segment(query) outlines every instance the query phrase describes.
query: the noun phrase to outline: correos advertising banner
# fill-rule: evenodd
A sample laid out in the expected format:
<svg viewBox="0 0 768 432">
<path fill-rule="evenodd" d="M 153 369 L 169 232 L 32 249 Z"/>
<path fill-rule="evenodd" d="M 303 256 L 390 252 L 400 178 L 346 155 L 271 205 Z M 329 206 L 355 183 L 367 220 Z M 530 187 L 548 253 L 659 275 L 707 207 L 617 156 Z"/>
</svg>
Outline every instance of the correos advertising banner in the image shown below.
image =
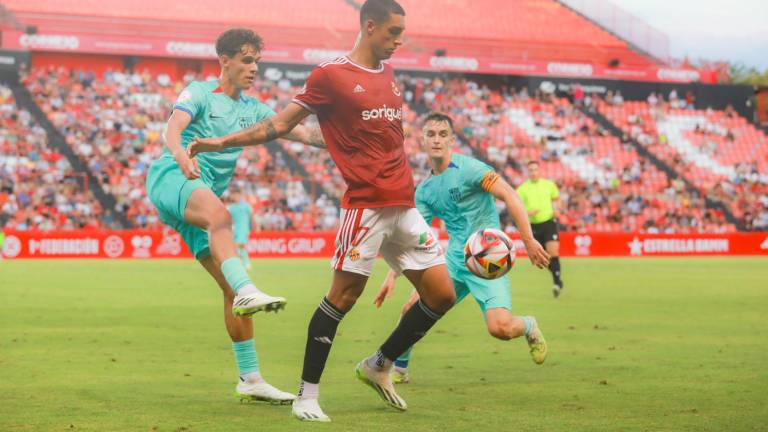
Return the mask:
<svg viewBox="0 0 768 432">
<path fill-rule="evenodd" d="M 429 53 L 417 52 L 403 48 L 389 61 L 395 69 L 439 72 L 443 71 L 511 75 L 530 75 L 556 77 L 585 78 L 687 83 L 701 81 L 701 75 L 698 70 L 691 69 L 664 67 L 635 67 L 629 66 L 611 67 L 589 63 L 550 61 L 531 61 L 514 58 L 471 56 L 435 56 Z M 216 59 L 214 44 L 209 40 L 191 40 L 135 35 L 77 33 L 79 32 L 49 34 L 43 33 L 31 35 L 16 31 L 4 31 L 2 35 L 2 48 L 13 50 L 68 52 L 98 54 L 211 59 Z M 293 45 L 277 45 L 269 44 L 261 54 L 264 62 L 303 64 L 312 66 L 345 55 L 346 50 L 317 47 L 301 47 Z M 445 48 L 451 52 L 449 43 Z"/>
</svg>

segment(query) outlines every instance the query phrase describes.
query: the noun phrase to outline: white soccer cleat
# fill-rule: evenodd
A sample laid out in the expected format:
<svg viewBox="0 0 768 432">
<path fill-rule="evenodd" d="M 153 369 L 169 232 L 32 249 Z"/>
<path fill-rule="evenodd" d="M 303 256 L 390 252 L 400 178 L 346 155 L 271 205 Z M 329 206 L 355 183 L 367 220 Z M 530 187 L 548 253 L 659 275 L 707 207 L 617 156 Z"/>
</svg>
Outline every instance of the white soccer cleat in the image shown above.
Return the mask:
<svg viewBox="0 0 768 432">
<path fill-rule="evenodd" d="M 274 297 L 260 291 L 256 291 L 246 294 L 237 294 L 234 299 L 232 310 L 233 314 L 237 316 L 249 316 L 261 311 L 269 312 L 274 311 L 276 312 L 284 308 L 287 302 L 285 298 L 281 297 Z"/>
<path fill-rule="evenodd" d="M 543 364 L 548 354 L 548 346 L 543 334 L 543 333 L 539 327 L 535 317 L 529 317 L 532 322 L 532 327 L 526 338 L 533 361 L 537 364 Z"/>
<path fill-rule="evenodd" d="M 386 403 L 392 407 L 402 411 L 407 410 L 407 404 L 395 391 L 390 374 L 390 370 L 384 370 L 378 371 L 368 366 L 367 362 L 363 359 L 357 366 L 355 371 L 358 379 L 375 390 L 378 394 Z"/>
<path fill-rule="evenodd" d="M 238 383 L 236 387 L 236 396 L 242 401 L 262 401 L 269 402 L 273 404 L 288 404 L 295 400 L 296 396 L 290 393 L 285 392 L 278 389 L 266 382 L 262 381 L 253 383 L 243 382 Z"/>
<path fill-rule="evenodd" d="M 302 421 L 317 422 L 330 422 L 331 420 L 321 409 L 317 398 L 306 398 L 298 397 L 293 401 L 292 408 L 292 415 Z"/>
</svg>

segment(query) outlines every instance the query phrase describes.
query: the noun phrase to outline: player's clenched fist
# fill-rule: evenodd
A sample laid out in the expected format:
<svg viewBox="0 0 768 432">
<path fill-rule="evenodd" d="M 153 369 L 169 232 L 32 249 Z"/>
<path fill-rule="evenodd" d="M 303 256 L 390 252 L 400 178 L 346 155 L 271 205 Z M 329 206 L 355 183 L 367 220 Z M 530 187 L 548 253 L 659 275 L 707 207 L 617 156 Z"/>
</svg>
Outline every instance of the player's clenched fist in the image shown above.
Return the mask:
<svg viewBox="0 0 768 432">
<path fill-rule="evenodd" d="M 190 157 L 193 157 L 200 153 L 213 152 L 219 152 L 224 150 L 224 145 L 223 141 L 219 138 L 194 138 L 187 148 L 187 152 Z"/>
</svg>

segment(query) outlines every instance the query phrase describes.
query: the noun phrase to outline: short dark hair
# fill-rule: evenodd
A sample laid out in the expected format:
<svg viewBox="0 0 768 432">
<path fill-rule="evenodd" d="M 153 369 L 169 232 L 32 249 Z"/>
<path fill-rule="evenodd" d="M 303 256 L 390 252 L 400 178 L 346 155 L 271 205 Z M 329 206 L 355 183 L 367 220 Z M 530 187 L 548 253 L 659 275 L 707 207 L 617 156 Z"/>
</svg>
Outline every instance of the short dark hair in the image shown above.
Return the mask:
<svg viewBox="0 0 768 432">
<path fill-rule="evenodd" d="M 252 45 L 259 53 L 263 48 L 263 39 L 256 33 L 250 29 L 242 28 L 231 28 L 218 36 L 215 47 L 217 55 L 225 55 L 233 57 L 239 53 L 244 45 Z"/>
<path fill-rule="evenodd" d="M 429 121 L 438 122 L 447 122 L 449 126 L 452 133 L 454 127 L 453 122 L 451 117 L 443 113 L 439 112 L 431 112 L 425 117 L 423 124 L 426 125 Z"/>
<path fill-rule="evenodd" d="M 530 160 L 526 163 L 526 166 L 535 165 L 540 165 L 539 161 L 534 159 Z"/>
<path fill-rule="evenodd" d="M 405 12 L 401 5 L 396 0 L 366 0 L 360 9 L 360 26 L 362 27 L 369 18 L 378 24 L 388 19 L 389 15 L 392 13 L 405 16 Z"/>
</svg>

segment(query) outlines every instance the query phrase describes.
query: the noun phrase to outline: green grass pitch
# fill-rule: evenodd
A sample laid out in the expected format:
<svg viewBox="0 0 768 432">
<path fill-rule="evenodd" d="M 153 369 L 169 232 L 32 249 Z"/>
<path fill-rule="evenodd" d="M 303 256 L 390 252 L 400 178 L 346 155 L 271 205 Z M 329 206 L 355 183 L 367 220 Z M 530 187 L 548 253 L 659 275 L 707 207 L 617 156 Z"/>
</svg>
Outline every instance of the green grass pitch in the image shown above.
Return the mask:
<svg viewBox="0 0 768 432">
<path fill-rule="evenodd" d="M 302 424 L 290 417 L 290 407 L 238 402 L 233 395 L 236 373 L 231 346 L 222 325 L 220 292 L 196 262 L 180 260 L 132 261 L 0 261 L 0 431 L 285 431 L 308 430 L 359 431 L 767 431 L 768 422 L 768 260 L 759 258 L 646 259 L 564 259 L 565 291 L 559 300 L 551 298 L 549 274 L 520 259 L 512 273 L 514 313 L 536 315 L 551 347 L 544 366 L 533 365 L 522 339 L 504 343 L 487 336 L 475 301 L 464 301 L 448 314 L 416 348 L 411 367 L 412 383 L 398 388 L 410 407 L 404 414 L 390 409 L 354 377 L 354 363 L 373 352 L 391 331 L 410 288 L 401 279 L 394 297 L 379 311 L 370 304 L 386 269 L 380 261 L 362 298 L 341 324 L 321 386 L 321 405 L 334 421 L 330 425 Z M 331 281 L 327 260 L 254 260 L 254 279 L 264 290 L 290 299 L 284 313 L 255 316 L 256 340 L 264 377 L 281 389 L 296 392 L 301 367 L 307 322 Z"/>
</svg>

